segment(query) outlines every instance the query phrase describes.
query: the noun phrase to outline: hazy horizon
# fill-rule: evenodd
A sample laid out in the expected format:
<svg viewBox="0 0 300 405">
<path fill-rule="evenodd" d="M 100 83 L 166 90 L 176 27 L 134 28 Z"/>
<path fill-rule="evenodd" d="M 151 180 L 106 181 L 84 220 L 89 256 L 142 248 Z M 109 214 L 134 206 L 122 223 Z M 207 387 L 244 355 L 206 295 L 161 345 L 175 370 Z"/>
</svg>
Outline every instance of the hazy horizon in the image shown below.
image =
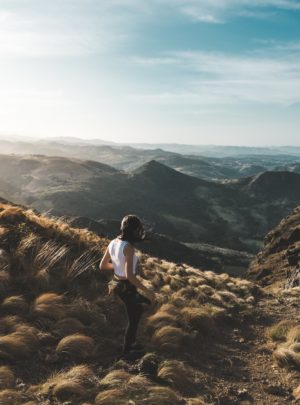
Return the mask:
<svg viewBox="0 0 300 405">
<path fill-rule="evenodd" d="M 72 142 L 72 140 L 93 143 L 93 142 L 98 143 L 102 141 L 113 146 L 116 145 L 166 145 L 191 146 L 210 147 L 247 148 L 254 148 L 261 149 L 268 148 L 272 149 L 289 148 L 294 148 L 292 147 L 300 148 L 300 144 L 298 145 L 287 144 L 275 145 L 274 144 L 256 145 L 225 144 L 203 143 L 197 143 L 175 142 L 119 142 L 113 141 L 103 138 L 87 138 L 67 136 L 57 136 L 59 137 L 44 136 L 46 137 L 9 134 L 0 134 L 0 140 L 15 141 L 34 141 L 32 142 L 41 141 L 58 141 L 67 140 Z"/>
<path fill-rule="evenodd" d="M 225 1 L 201 0 L 95 0 L 54 0 L 50 3 L 42 0 L 14 1 L 0 0 L 0 31 L 1 93 L 0 97 L 1 117 L 0 134 L 12 134 L 34 138 L 75 137 L 86 139 L 101 139 L 109 142 L 136 143 L 261 147 L 300 146 L 299 134 L 300 114 L 300 3 L 296 0 Z"/>
</svg>

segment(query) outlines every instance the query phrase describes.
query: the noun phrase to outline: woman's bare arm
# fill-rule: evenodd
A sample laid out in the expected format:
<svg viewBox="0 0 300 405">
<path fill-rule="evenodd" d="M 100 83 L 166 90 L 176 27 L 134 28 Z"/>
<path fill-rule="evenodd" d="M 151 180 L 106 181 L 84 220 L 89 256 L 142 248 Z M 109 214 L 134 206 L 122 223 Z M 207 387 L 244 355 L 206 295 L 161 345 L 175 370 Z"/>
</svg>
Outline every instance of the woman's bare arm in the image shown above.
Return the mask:
<svg viewBox="0 0 300 405">
<path fill-rule="evenodd" d="M 99 269 L 102 270 L 114 270 L 113 264 L 110 261 L 110 256 L 108 248 L 107 248 L 103 257 L 99 265 Z"/>
<path fill-rule="evenodd" d="M 152 290 L 150 290 L 140 282 L 140 281 L 133 272 L 133 259 L 134 249 L 131 245 L 127 245 L 124 249 L 124 254 L 126 258 L 125 261 L 125 274 L 127 279 L 134 285 L 138 288 L 145 292 L 147 295 L 149 294 L 153 297 L 154 294 Z"/>
</svg>

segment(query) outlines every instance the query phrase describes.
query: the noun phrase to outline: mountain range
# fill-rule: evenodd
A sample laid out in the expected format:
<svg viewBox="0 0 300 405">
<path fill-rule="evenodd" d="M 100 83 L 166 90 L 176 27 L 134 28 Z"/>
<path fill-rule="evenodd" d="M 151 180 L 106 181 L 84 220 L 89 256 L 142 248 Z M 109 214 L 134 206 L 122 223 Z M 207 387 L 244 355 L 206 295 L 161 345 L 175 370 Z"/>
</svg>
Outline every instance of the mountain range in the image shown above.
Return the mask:
<svg viewBox="0 0 300 405">
<path fill-rule="evenodd" d="M 237 179 L 257 174 L 262 171 L 279 170 L 295 171 L 300 163 L 300 153 L 297 154 L 297 148 L 290 148 L 282 149 L 278 148 L 272 149 L 233 147 L 220 147 L 220 153 L 210 154 L 209 150 L 218 150 L 217 147 L 206 150 L 205 147 L 190 146 L 187 150 L 183 144 L 170 151 L 164 145 L 139 145 L 125 145 L 99 140 L 85 140 L 73 138 L 58 138 L 43 140 L 22 139 L 18 138 L 13 140 L 1 139 L 1 154 L 36 154 L 74 158 L 96 161 L 107 164 L 119 170 L 131 171 L 151 160 L 156 160 L 185 174 L 204 179 L 219 182 L 223 182 L 229 179 Z M 197 148 L 203 152 L 202 154 L 196 153 Z"/>
<path fill-rule="evenodd" d="M 1 155 L 0 160 L 0 194 L 8 200 L 29 205 L 41 212 L 49 211 L 54 215 L 88 217 L 94 220 L 108 219 L 119 220 L 125 215 L 133 212 L 152 224 L 154 232 L 164 235 L 179 242 L 196 244 L 205 243 L 236 250 L 256 252 L 261 245 L 264 235 L 295 207 L 300 203 L 300 175 L 296 173 L 275 171 L 263 172 L 253 176 L 227 182 L 223 184 L 208 181 L 184 174 L 154 160 L 148 162 L 130 172 L 120 171 L 107 165 L 92 161 L 57 157 Z"/>
</svg>

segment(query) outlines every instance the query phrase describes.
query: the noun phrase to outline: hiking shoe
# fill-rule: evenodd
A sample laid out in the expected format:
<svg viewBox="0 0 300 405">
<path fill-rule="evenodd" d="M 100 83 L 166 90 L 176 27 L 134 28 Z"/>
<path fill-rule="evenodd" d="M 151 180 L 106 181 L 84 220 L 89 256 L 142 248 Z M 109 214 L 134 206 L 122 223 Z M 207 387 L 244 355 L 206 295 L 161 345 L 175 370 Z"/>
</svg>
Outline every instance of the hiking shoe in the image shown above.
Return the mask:
<svg viewBox="0 0 300 405">
<path fill-rule="evenodd" d="M 143 350 L 144 347 L 142 347 L 144 346 L 138 343 L 133 343 L 130 347 L 130 349 L 128 350 L 132 351 L 132 350 L 136 351 Z"/>
</svg>

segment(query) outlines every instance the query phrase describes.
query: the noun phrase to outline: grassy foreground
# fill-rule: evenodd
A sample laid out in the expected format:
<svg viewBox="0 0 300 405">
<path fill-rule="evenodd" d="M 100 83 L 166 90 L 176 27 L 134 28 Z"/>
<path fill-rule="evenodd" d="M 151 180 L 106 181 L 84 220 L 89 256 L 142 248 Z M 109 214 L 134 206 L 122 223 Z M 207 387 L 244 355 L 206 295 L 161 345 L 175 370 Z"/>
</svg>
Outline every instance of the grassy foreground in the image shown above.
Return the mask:
<svg viewBox="0 0 300 405">
<path fill-rule="evenodd" d="M 1 204 L 0 210 L 0 405 L 96 404 L 203 404 L 218 403 L 218 381 L 222 378 L 220 371 L 224 357 L 224 343 L 231 330 L 246 319 L 251 319 L 256 295 L 260 290 L 249 281 L 232 278 L 225 274 L 218 275 L 184 265 L 177 266 L 173 263 L 140 254 L 141 272 L 146 281 L 158 294 L 158 303 L 143 317 L 139 331 L 139 340 L 145 345 L 145 352 L 132 361 L 114 361 L 120 351 L 126 320 L 123 305 L 116 299 L 107 295 L 107 281 L 110 275 L 98 270 L 98 264 L 109 241 L 87 231 L 72 228 L 62 221 L 48 218 L 22 208 L 7 204 Z"/>
</svg>

